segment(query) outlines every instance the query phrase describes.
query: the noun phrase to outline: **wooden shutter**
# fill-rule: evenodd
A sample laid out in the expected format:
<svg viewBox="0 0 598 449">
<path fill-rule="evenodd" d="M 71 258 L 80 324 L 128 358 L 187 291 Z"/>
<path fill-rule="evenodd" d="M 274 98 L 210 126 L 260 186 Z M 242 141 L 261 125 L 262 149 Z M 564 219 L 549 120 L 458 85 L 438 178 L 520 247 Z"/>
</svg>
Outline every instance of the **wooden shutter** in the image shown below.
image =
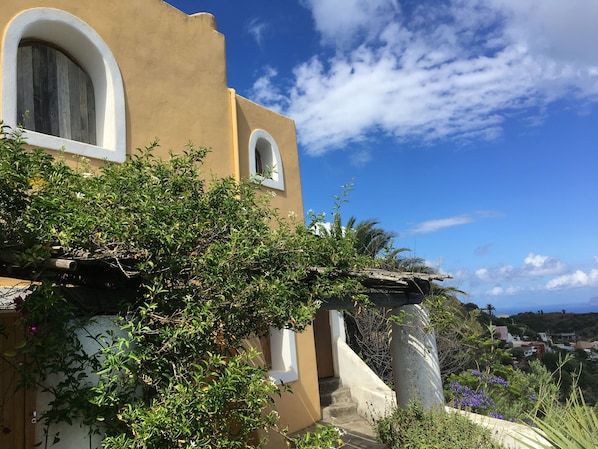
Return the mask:
<svg viewBox="0 0 598 449">
<path fill-rule="evenodd" d="M 61 50 L 49 44 L 35 41 L 31 42 L 25 41 L 19 46 L 17 60 L 17 109 L 18 119 L 26 129 L 95 145 L 96 141 L 96 127 L 95 96 L 91 78 L 73 59 Z"/>
</svg>

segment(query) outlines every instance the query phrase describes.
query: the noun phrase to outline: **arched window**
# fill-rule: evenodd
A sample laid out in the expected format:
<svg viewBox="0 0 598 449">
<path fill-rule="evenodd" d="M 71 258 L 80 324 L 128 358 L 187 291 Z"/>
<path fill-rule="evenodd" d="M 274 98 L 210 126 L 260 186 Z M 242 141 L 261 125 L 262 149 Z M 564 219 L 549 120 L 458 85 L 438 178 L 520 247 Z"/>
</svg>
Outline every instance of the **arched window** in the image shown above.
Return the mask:
<svg viewBox="0 0 598 449">
<path fill-rule="evenodd" d="M 262 185 L 279 190 L 284 190 L 284 174 L 282 161 L 278 147 L 272 136 L 264 130 L 258 129 L 253 131 L 250 138 L 249 147 L 250 175 L 256 178 Z"/>
<path fill-rule="evenodd" d="M 32 8 L 19 13 L 7 26 L 2 44 L 2 118 L 6 124 L 13 127 L 23 123 L 26 129 L 24 135 L 28 143 L 44 148 L 60 150 L 99 159 L 121 162 L 126 159 L 126 124 L 124 91 L 122 78 L 116 61 L 105 41 L 87 24 L 75 16 L 53 8 Z M 53 85 L 44 76 L 54 76 L 51 65 L 42 64 L 40 69 L 27 68 L 26 54 L 30 50 L 48 58 L 66 58 L 70 61 L 61 65 L 60 71 L 66 67 L 74 73 L 69 81 L 69 93 L 59 92 L 52 94 L 46 91 Z M 74 71 L 78 73 L 79 112 L 87 111 L 73 127 L 76 94 L 70 90 L 75 78 Z M 36 86 L 35 82 L 45 86 L 46 92 L 32 101 L 25 98 L 28 82 L 22 78 L 31 74 L 34 91 L 43 92 L 44 87 Z M 54 113 L 66 113 L 67 107 L 53 104 L 53 102 L 69 100 L 70 126 L 70 138 L 67 129 L 67 117 L 52 117 Z M 29 111 L 28 119 L 34 122 L 23 122 L 22 113 Z M 67 87 L 63 77 L 60 89 Z M 34 50 L 33 42 L 39 43 L 38 49 Z M 53 62 L 55 70 L 59 70 L 59 65 Z"/>
<path fill-rule="evenodd" d="M 91 78 L 76 61 L 60 49 L 46 42 L 32 41 L 22 41 L 18 48 L 17 61 L 17 117 L 22 119 L 22 123 L 25 129 L 95 145 L 96 139 L 95 95 Z"/>
</svg>

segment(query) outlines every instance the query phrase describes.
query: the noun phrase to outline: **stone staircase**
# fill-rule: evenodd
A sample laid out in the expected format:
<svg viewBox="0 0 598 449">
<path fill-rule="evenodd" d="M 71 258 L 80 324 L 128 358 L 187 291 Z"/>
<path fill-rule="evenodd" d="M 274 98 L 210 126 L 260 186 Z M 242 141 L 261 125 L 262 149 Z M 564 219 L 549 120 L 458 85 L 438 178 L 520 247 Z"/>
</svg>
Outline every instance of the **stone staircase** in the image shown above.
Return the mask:
<svg viewBox="0 0 598 449">
<path fill-rule="evenodd" d="M 377 442 L 373 430 L 372 424 L 362 417 L 357 414 L 357 404 L 353 402 L 349 387 L 342 386 L 340 379 L 336 378 L 319 379 L 320 396 L 322 416 L 321 423 L 332 424 L 343 431 L 342 439 L 344 443 L 343 447 L 349 449 L 384 449 L 385 446 Z"/>
<path fill-rule="evenodd" d="M 320 398 L 322 420 L 332 422 L 339 421 L 339 422 L 357 415 L 357 404 L 353 402 L 350 390 L 348 387 L 343 386 L 339 378 L 333 377 L 319 380 Z"/>
</svg>

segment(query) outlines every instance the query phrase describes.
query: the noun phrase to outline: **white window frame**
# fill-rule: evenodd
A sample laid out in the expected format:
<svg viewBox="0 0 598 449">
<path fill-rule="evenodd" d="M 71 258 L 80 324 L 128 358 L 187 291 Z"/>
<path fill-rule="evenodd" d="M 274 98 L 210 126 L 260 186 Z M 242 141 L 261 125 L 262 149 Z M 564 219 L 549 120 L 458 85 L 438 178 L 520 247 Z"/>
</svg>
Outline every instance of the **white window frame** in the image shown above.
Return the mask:
<svg viewBox="0 0 598 449">
<path fill-rule="evenodd" d="M 252 132 L 249 143 L 249 152 L 250 176 L 262 185 L 271 188 L 284 191 L 284 174 L 282 160 L 278 147 L 274 139 L 269 133 L 262 129 L 257 129 Z M 264 170 L 268 171 L 269 177 L 265 177 L 257 172 L 256 161 L 256 149 L 259 145 L 260 149 L 260 153 Z"/>
<path fill-rule="evenodd" d="M 276 384 L 287 383 L 293 382 L 299 379 L 296 344 L 295 337 L 295 332 L 289 329 L 279 330 L 272 327 L 270 337 L 270 346 L 272 362 L 272 368 L 268 371 L 269 376 L 273 379 Z"/>
<path fill-rule="evenodd" d="M 9 23 L 2 44 L 2 118 L 6 124 L 14 128 L 20 123 L 17 114 L 17 50 L 22 39 L 35 39 L 54 44 L 66 51 L 80 64 L 89 75 L 93 82 L 96 106 L 96 123 L 97 145 L 93 145 L 24 129 L 24 135 L 28 144 L 48 149 L 61 150 L 91 158 L 122 162 L 126 159 L 126 123 L 124 89 L 121 75 L 116 60 L 108 46 L 98 33 L 82 20 L 64 11 L 50 8 L 34 8 L 21 12 Z"/>
</svg>

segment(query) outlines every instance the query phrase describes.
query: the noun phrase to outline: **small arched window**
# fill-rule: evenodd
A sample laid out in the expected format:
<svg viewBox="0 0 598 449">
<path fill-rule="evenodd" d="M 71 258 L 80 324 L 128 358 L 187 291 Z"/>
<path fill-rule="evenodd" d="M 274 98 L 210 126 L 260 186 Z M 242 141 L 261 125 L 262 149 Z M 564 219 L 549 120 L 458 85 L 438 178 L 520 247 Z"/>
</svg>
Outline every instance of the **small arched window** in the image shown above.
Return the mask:
<svg viewBox="0 0 598 449">
<path fill-rule="evenodd" d="M 17 54 L 17 117 L 22 118 L 24 128 L 29 130 L 86 143 L 96 146 L 96 117 L 94 87 L 90 76 L 72 57 L 54 45 L 41 41 L 25 41 L 20 42 Z"/>
<path fill-rule="evenodd" d="M 271 135 L 264 130 L 258 129 L 251 134 L 249 145 L 250 175 L 256 178 L 262 185 L 279 190 L 284 190 L 284 174 L 282 160 L 277 144 Z"/>
</svg>

